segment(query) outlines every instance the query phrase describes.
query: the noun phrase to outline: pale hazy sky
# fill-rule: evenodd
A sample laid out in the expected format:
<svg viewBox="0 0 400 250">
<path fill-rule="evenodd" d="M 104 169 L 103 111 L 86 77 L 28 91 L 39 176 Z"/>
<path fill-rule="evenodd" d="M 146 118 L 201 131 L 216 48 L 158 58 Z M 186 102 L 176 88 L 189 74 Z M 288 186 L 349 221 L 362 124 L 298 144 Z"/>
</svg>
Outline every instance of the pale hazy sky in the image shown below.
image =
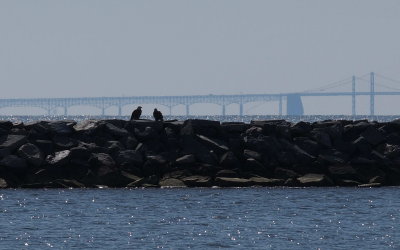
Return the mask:
<svg viewBox="0 0 400 250">
<path fill-rule="evenodd" d="M 77 0 L 73 1 L 43 0 L 0 0 L 0 98 L 111 96 L 223 94 L 296 92 L 314 88 L 354 75 L 361 75 L 372 71 L 400 80 L 400 1 L 396 0 L 259 0 L 183 0 L 155 1 L 151 0 L 133 1 Z M 320 113 L 333 108 L 337 101 L 331 102 L 324 107 L 314 101 L 304 101 L 307 113 Z M 389 106 L 400 97 L 378 101 L 377 112 L 398 113 L 399 101 L 394 108 Z M 344 99 L 346 103 L 344 112 L 351 113 L 350 100 Z M 360 102 L 360 112 L 367 112 L 367 103 Z M 400 84 L 388 82 L 384 84 L 400 88 Z M 228 112 L 234 113 L 237 107 L 231 107 Z"/>
</svg>

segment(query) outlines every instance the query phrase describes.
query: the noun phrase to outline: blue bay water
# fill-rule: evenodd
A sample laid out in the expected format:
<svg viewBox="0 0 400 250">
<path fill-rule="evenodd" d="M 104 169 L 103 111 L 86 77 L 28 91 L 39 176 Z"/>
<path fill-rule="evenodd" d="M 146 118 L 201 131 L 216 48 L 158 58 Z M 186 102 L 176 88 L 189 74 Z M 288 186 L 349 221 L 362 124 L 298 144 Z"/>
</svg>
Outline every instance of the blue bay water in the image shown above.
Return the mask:
<svg viewBox="0 0 400 250">
<path fill-rule="evenodd" d="M 199 188 L 169 189 L 104 189 L 0 190 L 0 249 L 86 249 L 90 248 L 105 249 L 218 249 L 223 248 L 248 249 L 400 249 L 400 188 L 387 187 L 371 189 L 351 188 L 251 188 L 229 189 L 214 188 L 204 189 Z"/>
</svg>

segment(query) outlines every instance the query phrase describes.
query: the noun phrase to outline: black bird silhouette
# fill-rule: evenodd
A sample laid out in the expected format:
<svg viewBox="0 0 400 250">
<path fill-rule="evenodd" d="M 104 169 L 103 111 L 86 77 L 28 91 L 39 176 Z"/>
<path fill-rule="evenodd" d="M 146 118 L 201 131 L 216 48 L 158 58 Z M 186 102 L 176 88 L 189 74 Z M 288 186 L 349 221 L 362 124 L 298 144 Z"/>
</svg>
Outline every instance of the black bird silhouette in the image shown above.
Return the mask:
<svg viewBox="0 0 400 250">
<path fill-rule="evenodd" d="M 140 117 L 142 113 L 141 106 L 138 106 L 137 109 L 136 109 L 133 111 L 131 116 L 131 120 L 138 120 Z"/>
<path fill-rule="evenodd" d="M 153 112 L 153 116 L 156 121 L 163 121 L 163 117 L 162 113 L 155 108 Z"/>
</svg>

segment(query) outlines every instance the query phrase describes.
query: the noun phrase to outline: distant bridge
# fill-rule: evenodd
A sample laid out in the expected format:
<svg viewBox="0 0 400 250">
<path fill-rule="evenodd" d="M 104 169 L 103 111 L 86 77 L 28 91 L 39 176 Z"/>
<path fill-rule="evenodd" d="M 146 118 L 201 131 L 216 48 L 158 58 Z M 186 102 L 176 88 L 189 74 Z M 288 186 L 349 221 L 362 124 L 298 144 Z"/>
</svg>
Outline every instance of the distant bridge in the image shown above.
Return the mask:
<svg viewBox="0 0 400 250">
<path fill-rule="evenodd" d="M 119 117 L 122 113 L 122 108 L 126 105 L 137 104 L 135 105 L 152 104 L 163 105 L 169 107 L 171 113 L 171 108 L 183 104 L 186 108 L 186 115 L 190 115 L 190 106 L 199 103 L 208 103 L 220 105 L 222 115 L 226 114 L 226 106 L 232 104 L 237 104 L 239 107 L 239 112 L 240 117 L 244 114 L 243 107 L 245 104 L 253 102 L 262 102 L 279 101 L 279 115 L 283 115 L 283 103 L 286 102 L 286 115 L 304 115 L 304 108 L 302 102 L 302 98 L 312 96 L 316 97 L 333 96 L 351 96 L 352 100 L 352 115 L 356 115 L 356 96 L 370 96 L 370 115 L 375 116 L 375 96 L 391 96 L 400 94 L 400 89 L 388 87 L 399 91 L 395 91 L 375 92 L 375 73 L 371 72 L 369 75 L 370 90 L 362 92 L 356 90 L 356 81 L 357 77 L 353 76 L 348 81 L 347 79 L 319 88 L 318 91 L 313 90 L 297 93 L 263 94 L 220 95 L 203 95 L 181 96 L 143 96 L 121 97 L 95 97 L 73 98 L 39 98 L 17 99 L 0 99 L 0 108 L 13 107 L 36 107 L 44 109 L 50 114 L 55 110 L 59 108 L 64 109 L 64 115 L 68 115 L 68 108 L 75 106 L 89 106 L 96 107 L 102 110 L 102 114 L 105 115 L 105 110 L 111 107 L 117 107 Z M 329 89 L 350 83 L 352 86 L 352 91 L 346 92 L 323 92 Z M 381 77 L 400 84 L 400 82 L 383 76 Z M 357 79 L 365 80 L 361 76 Z"/>
</svg>

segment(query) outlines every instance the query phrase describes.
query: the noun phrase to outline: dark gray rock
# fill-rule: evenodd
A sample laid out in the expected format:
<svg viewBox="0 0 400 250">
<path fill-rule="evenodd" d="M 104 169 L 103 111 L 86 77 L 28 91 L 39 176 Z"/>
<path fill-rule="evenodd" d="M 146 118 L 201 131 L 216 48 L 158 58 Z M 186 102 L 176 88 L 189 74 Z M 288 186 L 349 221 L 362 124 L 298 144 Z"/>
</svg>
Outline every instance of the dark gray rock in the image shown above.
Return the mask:
<svg viewBox="0 0 400 250">
<path fill-rule="evenodd" d="M 42 165 L 44 158 L 43 154 L 39 148 L 35 145 L 31 143 L 27 143 L 23 145 L 18 149 L 18 154 L 21 158 L 26 160 L 29 163 L 36 167 L 38 167 Z"/>
<path fill-rule="evenodd" d="M 273 176 L 278 179 L 288 179 L 290 178 L 295 179 L 299 177 L 300 177 L 300 175 L 294 171 L 292 170 L 279 167 L 274 170 L 274 174 Z"/>
<path fill-rule="evenodd" d="M 297 123 L 292 125 L 290 129 L 290 131 L 293 137 L 302 137 L 307 136 L 312 129 L 313 128 L 310 123 L 302 121 L 301 121 Z"/>
<path fill-rule="evenodd" d="M 64 135 L 57 135 L 53 137 L 53 142 L 55 146 L 56 150 L 62 150 L 69 149 L 73 147 L 76 147 L 78 144 L 77 140 L 74 139 L 70 137 L 68 137 Z"/>
<path fill-rule="evenodd" d="M 240 122 L 225 122 L 221 124 L 221 126 L 222 130 L 228 133 L 242 133 L 246 131 L 249 127 L 251 125 Z"/>
<path fill-rule="evenodd" d="M 173 178 L 168 178 L 160 180 L 159 185 L 159 186 L 164 187 L 186 187 L 186 184 L 181 180 Z"/>
<path fill-rule="evenodd" d="M 378 129 L 372 126 L 368 126 L 368 128 L 364 130 L 361 134 L 362 138 L 363 136 L 367 142 L 373 146 L 375 146 L 385 141 L 385 138 L 379 130 L 378 132 Z"/>
<path fill-rule="evenodd" d="M 117 157 L 116 161 L 118 165 L 123 166 L 131 166 L 131 165 L 139 167 L 143 165 L 144 159 L 143 161 L 143 156 L 139 152 L 132 150 L 122 150 L 124 151 L 120 151 Z"/>
<path fill-rule="evenodd" d="M 312 137 L 317 143 L 326 148 L 331 148 L 332 146 L 332 142 L 330 137 L 329 134 L 321 130 L 317 129 L 313 129 L 310 133 L 312 136 Z"/>
<path fill-rule="evenodd" d="M 91 167 L 94 170 L 95 176 L 94 180 L 89 181 L 95 184 L 102 184 L 109 185 L 115 179 L 115 175 L 119 173 L 117 169 L 116 165 L 114 161 L 110 155 L 105 153 L 93 153 L 89 160 Z"/>
<path fill-rule="evenodd" d="M 105 123 L 105 131 L 109 133 L 113 136 L 117 138 L 129 137 L 129 132 L 125 129 L 124 128 L 120 128 L 110 123 Z"/>
<path fill-rule="evenodd" d="M 204 120 L 194 119 L 189 119 L 184 122 L 183 127 L 181 131 L 181 135 L 192 135 L 194 134 L 203 135 L 207 137 L 214 138 L 218 138 L 221 133 L 221 126 L 219 121 Z"/>
<path fill-rule="evenodd" d="M 322 174 L 320 174 L 310 173 L 298 178 L 297 179 L 302 186 L 332 186 L 333 184 L 333 183 L 326 175 Z"/>
<path fill-rule="evenodd" d="M 189 155 L 185 155 L 175 160 L 175 164 L 179 166 L 188 166 L 194 164 L 196 161 L 196 159 L 194 155 L 192 154 L 187 154 Z"/>
<path fill-rule="evenodd" d="M 50 155 L 54 153 L 54 146 L 52 141 L 48 140 L 36 140 L 34 143 L 43 153 L 46 157 L 46 155 Z"/>
<path fill-rule="evenodd" d="M 81 159 L 86 160 L 90 157 L 91 153 L 86 147 L 82 146 L 78 146 L 70 149 L 71 157 L 73 159 Z"/>
<path fill-rule="evenodd" d="M 227 152 L 221 156 L 220 160 L 219 165 L 224 168 L 229 168 L 231 169 L 240 167 L 240 162 L 233 152 L 229 151 Z"/>
<path fill-rule="evenodd" d="M 52 155 L 48 155 L 46 158 L 46 163 L 51 166 L 63 166 L 70 162 L 71 157 L 71 153 L 70 150 L 61 150 L 63 151 L 59 151 L 55 152 L 54 156 Z"/>
<path fill-rule="evenodd" d="M 209 138 L 203 135 L 197 135 L 197 137 L 202 144 L 207 146 L 210 150 L 212 150 L 218 154 L 222 154 L 227 152 L 229 149 L 225 142 L 221 141 L 223 140 L 213 139 Z"/>
<path fill-rule="evenodd" d="M 27 142 L 27 137 L 23 135 L 2 135 L 4 136 L 0 136 L 0 149 L 7 149 L 11 151 L 9 152 L 12 152 Z"/>
<path fill-rule="evenodd" d="M 358 180 L 356 170 L 350 165 L 334 165 L 336 166 L 331 166 L 328 168 L 329 174 L 337 183 L 340 180 Z"/>
<path fill-rule="evenodd" d="M 206 176 L 200 176 L 196 175 L 198 176 L 190 176 L 182 178 L 182 180 L 185 184 L 186 185 L 190 187 L 208 187 L 212 186 L 212 180 L 210 177 Z"/>
<path fill-rule="evenodd" d="M 239 177 L 236 171 L 224 169 L 219 171 L 218 171 L 215 176 L 218 177 L 229 177 L 234 178 Z"/>
<path fill-rule="evenodd" d="M 2 178 L 0 178 L 0 189 L 3 189 L 8 187 L 8 184 L 6 180 Z"/>
<path fill-rule="evenodd" d="M 23 159 L 17 156 L 13 155 L 11 155 L 4 157 L 0 162 L 0 166 L 3 166 L 13 173 L 18 174 L 24 174 L 26 171 L 28 167 L 26 161 Z"/>
<path fill-rule="evenodd" d="M 294 143 L 309 154 L 314 156 L 318 155 L 321 148 L 320 147 L 317 142 L 310 139 L 306 137 L 298 137 L 293 139 Z"/>
<path fill-rule="evenodd" d="M 75 121 L 51 121 L 47 122 L 46 126 L 49 130 L 51 134 L 58 135 L 71 135 L 74 131 L 73 127 L 77 124 L 76 123 Z"/>
<path fill-rule="evenodd" d="M 283 179 L 275 179 L 260 177 L 252 177 L 249 179 L 252 183 L 252 185 L 259 186 L 267 187 L 274 186 L 282 186 L 285 182 L 285 180 Z"/>
<path fill-rule="evenodd" d="M 316 159 L 316 157 L 308 153 L 304 150 L 299 147 L 300 146 L 294 145 L 292 149 L 293 149 L 293 152 L 297 160 L 301 163 L 310 163 Z"/>
<path fill-rule="evenodd" d="M 385 144 L 384 154 L 387 158 L 392 159 L 394 159 L 400 156 L 400 146 L 398 145 Z"/>
<path fill-rule="evenodd" d="M 215 179 L 215 183 L 217 186 L 224 187 L 245 187 L 252 186 L 253 182 L 248 179 L 240 178 L 219 177 L 218 177 L 216 178 Z"/>
<path fill-rule="evenodd" d="M 247 149 L 246 148 L 243 152 L 243 157 L 246 159 L 252 158 L 260 162 L 262 162 L 262 155 L 260 153 Z"/>
</svg>

